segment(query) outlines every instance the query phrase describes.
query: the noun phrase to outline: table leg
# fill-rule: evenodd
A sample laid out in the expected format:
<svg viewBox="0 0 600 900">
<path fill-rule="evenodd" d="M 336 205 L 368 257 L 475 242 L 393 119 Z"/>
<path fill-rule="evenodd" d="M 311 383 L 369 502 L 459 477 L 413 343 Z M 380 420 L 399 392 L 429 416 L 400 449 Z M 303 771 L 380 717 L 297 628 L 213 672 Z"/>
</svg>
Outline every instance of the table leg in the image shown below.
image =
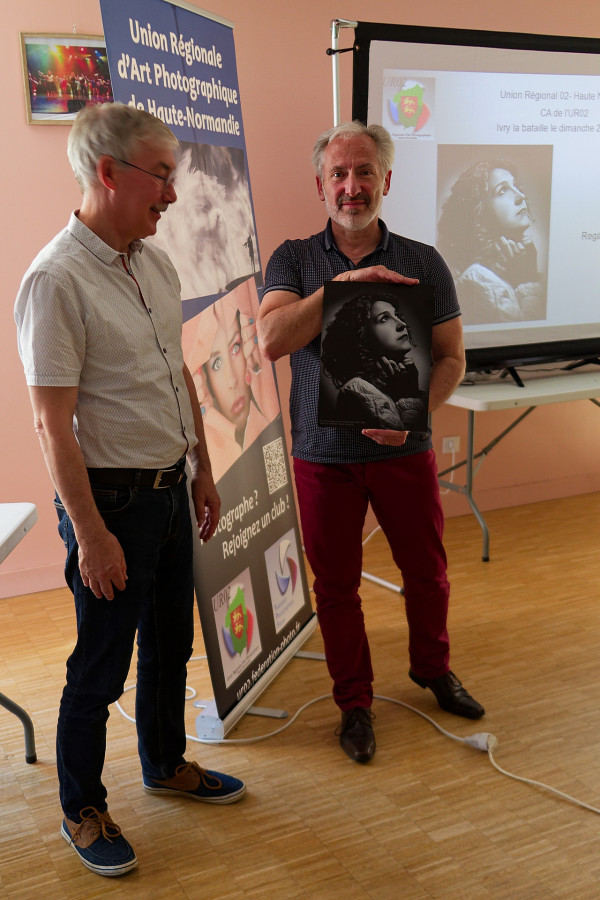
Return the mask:
<svg viewBox="0 0 600 900">
<path fill-rule="evenodd" d="M 35 746 L 34 730 L 32 721 L 29 714 L 5 695 L 0 693 L 0 704 L 19 718 L 23 724 L 25 740 L 26 762 L 33 765 L 37 760 L 37 756 Z"/>
<path fill-rule="evenodd" d="M 473 497 L 472 491 L 473 481 L 474 441 L 474 411 L 468 410 L 468 417 L 467 451 L 466 462 L 466 489 L 465 493 L 472 510 L 480 525 L 482 532 L 482 561 L 486 562 L 489 561 L 489 529 Z"/>
</svg>

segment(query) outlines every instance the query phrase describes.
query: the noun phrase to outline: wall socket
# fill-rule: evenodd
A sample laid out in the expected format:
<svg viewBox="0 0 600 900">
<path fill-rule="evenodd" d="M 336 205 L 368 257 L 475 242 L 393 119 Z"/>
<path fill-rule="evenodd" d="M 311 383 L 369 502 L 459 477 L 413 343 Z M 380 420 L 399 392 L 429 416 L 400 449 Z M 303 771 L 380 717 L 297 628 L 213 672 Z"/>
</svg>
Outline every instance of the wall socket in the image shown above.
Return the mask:
<svg viewBox="0 0 600 900">
<path fill-rule="evenodd" d="M 443 437 L 442 442 L 442 453 L 446 454 L 449 453 L 457 453 L 460 449 L 460 436 L 451 436 L 449 437 Z"/>
</svg>

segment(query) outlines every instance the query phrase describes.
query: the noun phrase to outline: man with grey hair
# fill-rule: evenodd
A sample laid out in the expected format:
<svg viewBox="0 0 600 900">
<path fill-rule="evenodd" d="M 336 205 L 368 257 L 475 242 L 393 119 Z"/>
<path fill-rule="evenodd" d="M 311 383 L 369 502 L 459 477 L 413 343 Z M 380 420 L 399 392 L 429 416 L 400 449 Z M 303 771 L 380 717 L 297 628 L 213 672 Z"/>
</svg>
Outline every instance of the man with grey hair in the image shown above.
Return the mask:
<svg viewBox="0 0 600 900">
<path fill-rule="evenodd" d="M 388 173 L 393 165 L 395 152 L 392 139 L 388 131 L 382 126 L 375 123 L 367 126 L 358 121 L 352 121 L 339 126 L 334 126 L 323 133 L 317 140 L 313 149 L 312 158 L 313 167 L 317 176 L 322 177 L 324 156 L 329 144 L 337 137 L 343 136 L 347 138 L 354 136 L 359 137 L 366 136 L 370 137 L 375 145 L 380 171 Z"/>
<path fill-rule="evenodd" d="M 23 279 L 15 307 L 19 344 L 34 413 L 35 426 L 56 494 L 59 530 L 67 551 L 65 577 L 74 597 L 77 621 L 77 643 L 67 662 L 67 679 L 61 700 L 57 733 L 57 763 L 63 819 L 61 833 L 89 869 L 105 877 L 125 874 L 137 864 L 136 854 L 108 813 L 103 775 L 108 707 L 120 697 L 129 670 L 136 631 L 138 647 L 136 721 L 144 789 L 152 793 L 182 795 L 210 803 L 232 803 L 244 794 L 244 782 L 184 760 L 186 737 L 184 713 L 187 662 L 192 652 L 193 614 L 192 526 L 185 473 L 186 456 L 191 470 L 191 493 L 200 539 L 210 540 L 218 523 L 220 503 L 211 472 L 197 396 L 181 349 L 182 318 L 178 276 L 166 254 L 145 241 L 176 197 L 174 178 L 178 142 L 167 126 L 149 114 L 117 103 L 89 107 L 78 115 L 69 138 L 68 155 L 83 192 L 82 203 L 65 228 L 37 256 Z"/>
<path fill-rule="evenodd" d="M 394 143 L 383 127 L 355 122 L 333 127 L 318 139 L 313 154 L 318 192 L 330 218 L 325 230 L 307 239 L 286 241 L 274 253 L 266 269 L 265 290 L 258 320 L 259 341 L 266 356 L 272 361 L 291 353 L 292 380 L 290 399 L 295 477 L 306 553 L 314 575 L 317 610 L 335 701 L 341 710 L 340 745 L 353 760 L 367 763 L 376 751 L 372 724 L 373 674 L 359 591 L 362 564 L 362 531 L 369 502 L 390 544 L 394 560 L 402 572 L 409 637 L 410 676 L 420 687 L 431 689 L 443 710 L 477 720 L 485 711 L 450 670 L 447 620 L 449 589 L 442 536 L 443 518 L 430 431 L 423 433 L 368 428 L 362 429 L 319 427 L 317 413 L 324 283 L 329 280 L 407 284 L 432 283 L 435 289 L 429 409 L 435 409 L 447 399 L 464 375 L 464 354 L 460 315 L 454 285 L 447 266 L 433 247 L 390 233 L 379 216 L 383 198 L 389 192 Z"/>
</svg>

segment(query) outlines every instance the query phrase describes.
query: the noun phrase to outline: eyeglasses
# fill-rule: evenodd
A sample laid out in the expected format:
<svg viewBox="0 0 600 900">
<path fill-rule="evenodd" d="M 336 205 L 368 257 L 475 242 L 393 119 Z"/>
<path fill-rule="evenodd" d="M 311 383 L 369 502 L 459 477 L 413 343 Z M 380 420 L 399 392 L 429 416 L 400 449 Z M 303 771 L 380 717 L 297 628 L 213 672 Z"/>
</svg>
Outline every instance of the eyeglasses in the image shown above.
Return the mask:
<svg viewBox="0 0 600 900">
<path fill-rule="evenodd" d="M 162 190 L 165 191 L 175 186 L 176 177 L 176 173 L 172 172 L 169 176 L 165 176 L 151 172 L 120 158 L 115 158 L 116 160 L 124 165 L 134 168 L 158 180 Z"/>
</svg>

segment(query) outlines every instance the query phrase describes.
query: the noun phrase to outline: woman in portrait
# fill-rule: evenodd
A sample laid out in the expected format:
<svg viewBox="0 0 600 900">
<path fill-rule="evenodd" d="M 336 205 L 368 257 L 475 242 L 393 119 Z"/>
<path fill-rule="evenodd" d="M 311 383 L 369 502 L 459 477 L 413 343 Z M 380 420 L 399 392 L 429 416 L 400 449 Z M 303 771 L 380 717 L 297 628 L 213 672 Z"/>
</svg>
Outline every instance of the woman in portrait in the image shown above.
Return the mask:
<svg viewBox="0 0 600 900">
<path fill-rule="evenodd" d="M 399 430 L 423 429 L 426 415 L 424 393 L 419 387 L 419 373 L 412 355 L 414 345 L 409 327 L 393 296 L 365 294 L 352 298 L 343 304 L 327 327 L 322 343 L 321 359 L 324 373 L 329 377 L 338 391 L 336 405 L 335 419 L 346 424 L 356 423 L 361 426 Z"/>
<path fill-rule="evenodd" d="M 532 217 L 525 192 L 520 188 L 514 165 L 502 159 L 473 163 L 458 177 L 443 205 L 438 225 L 437 247 L 453 272 L 465 324 L 477 324 L 537 320 L 545 317 L 545 287 L 538 269 L 537 250 L 531 236 Z"/>
</svg>

